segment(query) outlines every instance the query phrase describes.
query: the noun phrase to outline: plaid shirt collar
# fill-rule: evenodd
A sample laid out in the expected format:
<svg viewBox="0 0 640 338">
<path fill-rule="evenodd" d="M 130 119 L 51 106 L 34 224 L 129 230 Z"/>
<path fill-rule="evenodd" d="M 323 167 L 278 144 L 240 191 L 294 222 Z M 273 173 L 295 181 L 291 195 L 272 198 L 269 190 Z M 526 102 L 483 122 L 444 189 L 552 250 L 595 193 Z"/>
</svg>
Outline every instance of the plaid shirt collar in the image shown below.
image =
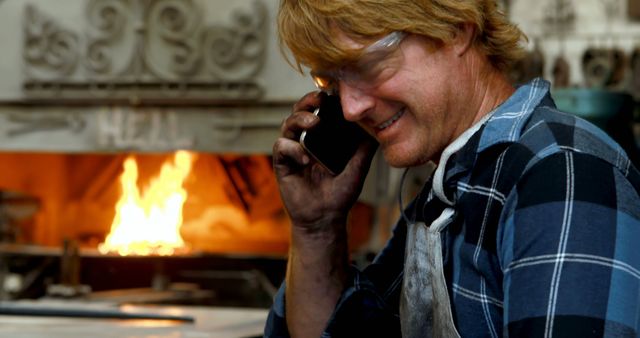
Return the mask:
<svg viewBox="0 0 640 338">
<path fill-rule="evenodd" d="M 475 152 L 479 153 L 491 146 L 501 143 L 510 143 L 519 139 L 524 125 L 536 107 L 544 100 L 549 102 L 549 106 L 555 108 L 550 96 L 550 83 L 540 78 L 537 78 L 519 87 L 513 95 L 493 112 L 491 117 L 486 124 L 479 143 Z"/>
<path fill-rule="evenodd" d="M 456 177 L 464 176 L 474 165 L 478 154 L 492 146 L 503 143 L 512 143 L 520 137 L 524 125 L 533 111 L 543 100 L 548 101 L 550 106 L 555 107 L 550 96 L 550 83 L 542 79 L 537 78 L 519 87 L 505 102 L 489 113 L 462 134 L 443 151 L 437 168 L 433 177 L 433 195 L 446 204 L 452 207 L 455 203 Z"/>
</svg>

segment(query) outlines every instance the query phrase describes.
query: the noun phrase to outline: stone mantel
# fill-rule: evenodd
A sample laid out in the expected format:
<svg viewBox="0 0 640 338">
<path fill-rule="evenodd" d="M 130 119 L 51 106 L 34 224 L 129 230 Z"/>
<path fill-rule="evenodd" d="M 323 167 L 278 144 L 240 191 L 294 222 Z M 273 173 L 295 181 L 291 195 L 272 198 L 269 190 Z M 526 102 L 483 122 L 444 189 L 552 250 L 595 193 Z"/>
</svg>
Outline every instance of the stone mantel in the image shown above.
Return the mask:
<svg viewBox="0 0 640 338">
<path fill-rule="evenodd" d="M 62 0 L 7 0 L 0 3 L 0 38 L 4 53 L 0 71 L 0 101 L 20 101 L 52 103 L 74 101 L 99 103 L 125 99 L 135 103 L 171 100 L 175 103 L 188 103 L 193 100 L 213 104 L 221 102 L 282 102 L 296 100 L 305 89 L 312 89 L 310 81 L 294 71 L 285 61 L 278 48 L 274 25 L 277 0 Z"/>
<path fill-rule="evenodd" d="M 280 53 L 275 32 L 275 18 L 278 0 L 5 0 L 0 3 L 0 40 L 3 52 L 0 75 L 0 151 L 110 152 L 127 151 L 154 152 L 184 148 L 210 152 L 269 153 L 280 123 L 300 96 L 313 89 L 311 81 L 290 68 Z"/>
<path fill-rule="evenodd" d="M 39 106 L 0 106 L 0 139 L 1 149 L 5 151 L 30 152 L 63 152 L 67 153 L 164 152 L 182 149 L 187 149 L 204 152 L 245 154 L 270 153 L 273 143 L 278 136 L 280 123 L 290 107 L 278 105 L 268 106 L 185 107 L 87 106 Z"/>
</svg>

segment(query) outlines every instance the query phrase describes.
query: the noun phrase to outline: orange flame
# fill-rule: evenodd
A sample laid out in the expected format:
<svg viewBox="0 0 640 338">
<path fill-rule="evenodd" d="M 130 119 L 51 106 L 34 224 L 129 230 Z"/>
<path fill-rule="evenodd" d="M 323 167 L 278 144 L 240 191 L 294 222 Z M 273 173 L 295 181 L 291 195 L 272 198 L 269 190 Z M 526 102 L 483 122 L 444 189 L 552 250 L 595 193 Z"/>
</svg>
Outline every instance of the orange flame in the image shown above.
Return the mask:
<svg viewBox="0 0 640 338">
<path fill-rule="evenodd" d="M 180 234 L 180 227 L 182 223 L 182 208 L 187 196 L 186 190 L 182 187 L 183 183 L 191 170 L 195 155 L 186 151 L 179 151 L 174 154 L 173 163 L 167 162 L 163 163 L 159 176 L 152 179 L 149 185 L 141 196 L 136 183 L 138 179 L 138 166 L 134 158 L 130 155 L 124 162 L 124 171 L 120 177 L 122 194 L 116 205 L 116 214 L 111 226 L 111 230 L 104 243 L 99 244 L 98 250 L 104 254 L 115 252 L 123 256 L 132 255 L 173 255 L 177 250 L 186 249 L 185 244 Z"/>
</svg>

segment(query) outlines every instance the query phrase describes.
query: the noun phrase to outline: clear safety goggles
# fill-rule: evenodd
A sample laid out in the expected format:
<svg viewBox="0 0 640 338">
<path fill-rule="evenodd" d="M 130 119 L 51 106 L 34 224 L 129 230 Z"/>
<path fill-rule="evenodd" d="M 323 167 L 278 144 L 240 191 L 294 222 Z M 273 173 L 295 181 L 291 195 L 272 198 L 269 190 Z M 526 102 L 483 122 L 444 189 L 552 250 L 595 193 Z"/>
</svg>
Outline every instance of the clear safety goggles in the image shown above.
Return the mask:
<svg viewBox="0 0 640 338">
<path fill-rule="evenodd" d="M 313 70 L 310 74 L 317 88 L 325 92 L 332 94 L 338 93 L 338 88 L 340 81 L 356 87 L 364 89 L 374 87 L 389 79 L 395 72 L 402 62 L 402 53 L 397 53 L 398 47 L 407 35 L 406 33 L 396 31 L 385 36 L 364 48 L 358 60 L 353 63 L 337 69 L 329 70 Z"/>
</svg>

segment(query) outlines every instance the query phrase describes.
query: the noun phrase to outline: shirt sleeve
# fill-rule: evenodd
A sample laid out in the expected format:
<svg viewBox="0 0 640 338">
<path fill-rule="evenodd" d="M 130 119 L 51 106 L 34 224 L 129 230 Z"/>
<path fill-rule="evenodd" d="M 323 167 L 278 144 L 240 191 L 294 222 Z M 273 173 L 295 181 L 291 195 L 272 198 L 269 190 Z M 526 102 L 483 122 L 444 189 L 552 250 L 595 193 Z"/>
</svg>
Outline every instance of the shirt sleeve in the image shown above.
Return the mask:
<svg viewBox="0 0 640 338">
<path fill-rule="evenodd" d="M 327 325 L 322 337 L 382 337 L 387 338 L 400 337 L 401 332 L 398 311 L 403 268 L 404 246 L 406 235 L 406 225 L 400 221 L 396 226 L 392 237 L 381 252 L 370 265 L 361 271 L 355 267 L 351 268 L 350 284 L 345 288 Z M 286 321 L 285 302 L 285 286 L 284 282 L 276 295 L 266 323 L 264 336 L 268 338 L 278 338 L 289 337 Z"/>
<path fill-rule="evenodd" d="M 265 326 L 264 335 L 265 338 L 289 338 L 290 336 L 287 327 L 285 316 L 285 285 L 284 281 L 275 296 L 273 304 L 269 312 Z"/>
<path fill-rule="evenodd" d="M 572 152 L 560 152 L 541 160 L 526 173 L 505 203 L 498 248 L 504 275 L 503 283 L 504 299 L 504 337 L 637 337 L 640 333 L 640 254 L 637 248 L 640 241 L 640 179 L 637 171 L 632 168 L 622 169 L 591 155 Z"/>
</svg>

